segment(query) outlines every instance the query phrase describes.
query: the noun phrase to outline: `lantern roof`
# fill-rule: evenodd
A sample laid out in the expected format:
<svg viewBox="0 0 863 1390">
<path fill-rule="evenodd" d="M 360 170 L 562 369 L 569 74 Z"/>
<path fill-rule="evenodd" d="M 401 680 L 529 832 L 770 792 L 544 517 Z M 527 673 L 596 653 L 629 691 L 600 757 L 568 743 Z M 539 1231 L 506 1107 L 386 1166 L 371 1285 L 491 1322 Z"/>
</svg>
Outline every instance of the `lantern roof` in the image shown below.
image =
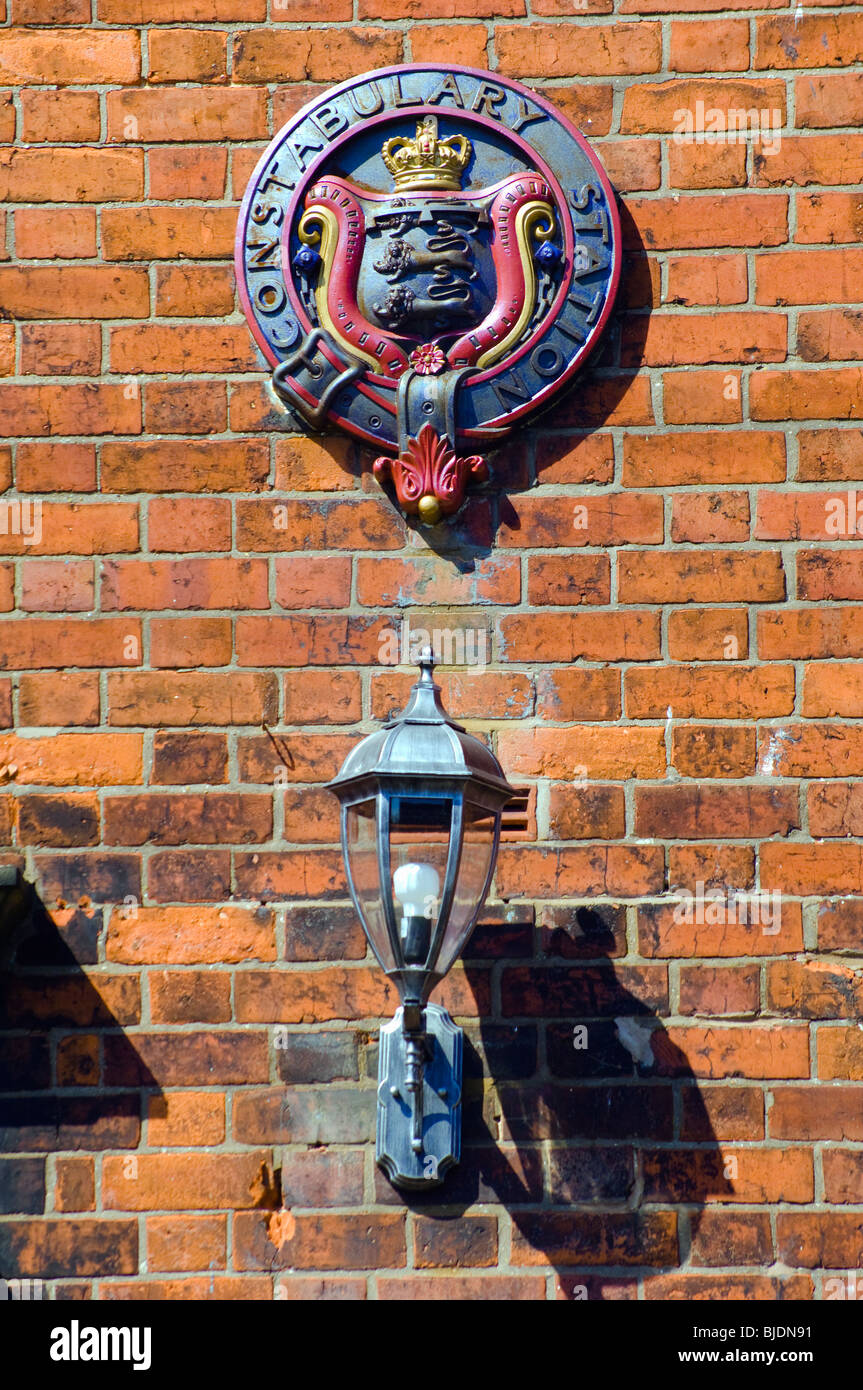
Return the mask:
<svg viewBox="0 0 863 1390">
<path fill-rule="evenodd" d="M 460 780 L 499 795 L 501 806 L 514 794 L 496 757 L 484 743 L 449 717 L 441 702 L 439 686 L 433 680 L 434 659 L 430 648 L 423 648 L 419 662 L 420 678 L 412 687 L 407 706 L 402 713 L 362 740 L 348 755 L 338 775 L 327 785 L 338 797 L 352 785 L 369 780 L 384 782 L 389 778 L 413 778 L 434 783 L 435 779 Z"/>
</svg>

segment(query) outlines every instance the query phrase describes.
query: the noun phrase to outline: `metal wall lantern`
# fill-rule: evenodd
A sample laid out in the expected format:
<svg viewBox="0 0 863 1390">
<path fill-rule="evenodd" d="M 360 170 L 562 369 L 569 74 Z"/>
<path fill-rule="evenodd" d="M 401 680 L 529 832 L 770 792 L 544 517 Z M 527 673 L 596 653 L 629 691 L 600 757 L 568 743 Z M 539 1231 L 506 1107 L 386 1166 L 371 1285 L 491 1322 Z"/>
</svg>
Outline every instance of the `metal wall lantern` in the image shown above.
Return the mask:
<svg viewBox="0 0 863 1390">
<path fill-rule="evenodd" d="M 514 793 L 490 749 L 447 716 L 432 674 L 434 663 L 429 649 L 422 651 L 419 678 L 403 713 L 357 744 L 329 788 L 341 802 L 341 842 L 351 896 L 376 959 L 400 992 L 401 1005 L 392 1021 L 381 1029 L 378 1096 L 377 1161 L 395 1185 L 420 1189 L 439 1182 L 460 1156 L 462 1033 L 445 1010 L 427 1000 L 465 946 L 487 894 L 497 858 L 502 808 Z"/>
</svg>

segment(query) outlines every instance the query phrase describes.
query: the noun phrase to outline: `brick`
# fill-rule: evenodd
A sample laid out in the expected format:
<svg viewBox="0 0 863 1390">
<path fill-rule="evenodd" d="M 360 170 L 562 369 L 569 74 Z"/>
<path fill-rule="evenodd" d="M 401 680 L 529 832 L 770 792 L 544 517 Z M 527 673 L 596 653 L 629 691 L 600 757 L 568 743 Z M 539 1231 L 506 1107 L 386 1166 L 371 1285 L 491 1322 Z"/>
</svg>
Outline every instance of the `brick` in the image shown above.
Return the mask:
<svg viewBox="0 0 863 1390">
<path fill-rule="evenodd" d="M 794 304 L 817 304 L 836 302 L 861 302 L 858 277 L 863 266 L 863 250 L 837 248 L 817 251 L 790 250 L 755 256 L 756 299 L 759 304 L 771 305 Z"/>
<path fill-rule="evenodd" d="M 609 669 L 580 669 L 545 670 L 538 674 L 536 680 L 537 713 L 545 719 L 564 721 L 580 719 L 611 719 L 619 717 L 621 712 L 620 677 L 616 671 Z"/>
<path fill-rule="evenodd" d="M 227 778 L 227 735 L 195 731 L 178 733 L 156 733 L 154 737 L 152 781 L 158 784 L 204 783 L 208 785 L 225 782 Z"/>
<path fill-rule="evenodd" d="M 755 881 L 755 850 L 749 846 L 703 842 L 692 844 L 673 844 L 668 847 L 668 882 L 676 890 L 686 888 L 693 893 L 716 888 L 742 890 L 753 888 Z M 768 904 L 763 912 L 759 906 L 759 917 L 763 915 L 767 922 L 771 922 L 772 912 Z M 747 908 L 747 916 L 752 915 Z"/>
<path fill-rule="evenodd" d="M 22 375 L 94 375 L 99 372 L 101 360 L 101 331 L 98 323 L 50 324 L 26 324 L 22 324 L 20 366 Z"/>
<path fill-rule="evenodd" d="M 830 950 L 858 952 L 863 934 L 863 905 L 852 899 L 829 903 L 823 903 L 819 906 L 817 919 L 818 945 L 820 950 Z"/>
<path fill-rule="evenodd" d="M 21 319 L 64 318 L 75 312 L 86 318 L 120 318 L 145 316 L 149 309 L 149 288 L 146 273 L 138 269 L 112 269 L 100 267 L 0 267 L 0 291 L 9 310 Z"/>
<path fill-rule="evenodd" d="M 662 853 L 656 847 L 600 846 L 551 847 L 550 851 L 528 847 L 505 846 L 500 855 L 497 872 L 498 890 L 502 896 L 533 898 L 540 896 L 562 897 L 609 894 L 625 897 L 636 897 L 659 891 L 663 876 Z"/>
<path fill-rule="evenodd" d="M 702 1209 L 692 1240 L 692 1261 L 695 1266 L 770 1265 L 773 1261 L 773 1243 L 768 1213 L 736 1213 L 724 1209 L 718 1210 Z M 652 1279 L 649 1284 L 652 1291 L 645 1290 L 648 1297 L 652 1297 L 656 1291 Z M 686 1281 L 692 1288 L 696 1281 Z"/>
<path fill-rule="evenodd" d="M 781 1152 L 744 1148 L 733 1152 L 715 1149 L 706 1153 L 702 1150 L 648 1151 L 644 1154 L 645 1200 L 653 1202 L 702 1201 L 711 1197 L 719 1200 L 752 1203 L 791 1202 L 811 1202 L 814 1198 L 813 1154 L 798 1149 Z M 733 1161 L 734 1176 L 730 1180 L 726 1172 Z"/>
<path fill-rule="evenodd" d="M 720 247 L 778 246 L 787 241 L 787 197 L 779 195 L 725 193 L 694 196 L 682 200 L 679 194 L 668 198 L 628 200 L 628 211 L 632 219 L 632 231 L 625 236 L 625 244 L 634 248 L 644 245 L 650 250 L 670 249 L 674 251 Z"/>
<path fill-rule="evenodd" d="M 791 713 L 794 707 L 795 681 L 793 667 L 725 667 L 704 665 L 692 667 L 668 667 L 661 671 L 651 668 L 627 670 L 624 677 L 624 707 L 629 719 L 664 718 L 670 708 L 676 718 L 722 718 L 770 717 Z"/>
<path fill-rule="evenodd" d="M 135 83 L 140 77 L 140 39 L 134 31 L 76 31 L 43 29 L 37 32 L 24 28 L 11 28 L 6 30 L 0 66 L 0 82 L 8 84 L 26 84 L 81 85 L 105 83 Z"/>
<path fill-rule="evenodd" d="M 760 847 L 761 882 L 763 887 L 800 896 L 822 893 L 827 894 L 853 892 L 860 881 L 860 846 L 853 844 L 826 844 L 768 843 Z"/>
<path fill-rule="evenodd" d="M 582 789 L 555 783 L 550 790 L 549 821 L 549 838 L 562 840 L 581 839 L 621 839 L 626 833 L 623 788 L 595 786 Z"/>
<path fill-rule="evenodd" d="M 700 778 L 721 777 L 725 778 L 751 775 L 755 772 L 756 737 L 754 728 L 703 725 L 672 728 L 672 764 L 681 775 Z"/>
<path fill-rule="evenodd" d="M 226 80 L 226 34 L 210 30 L 168 29 L 154 29 L 148 37 L 149 82 L 204 82 L 212 80 Z"/>
<path fill-rule="evenodd" d="M 764 1090 L 758 1086 L 737 1084 L 733 1086 L 688 1084 L 682 1087 L 682 1112 L 680 1136 L 683 1141 L 707 1141 L 714 1144 L 718 1140 L 741 1141 L 765 1138 L 764 1119 Z"/>
<path fill-rule="evenodd" d="M 207 794 L 150 794 L 106 799 L 104 803 L 104 839 L 106 844 L 118 845 L 161 844 L 166 845 L 256 843 L 269 840 L 272 834 L 272 799 L 265 795 L 211 792 Z"/>
<path fill-rule="evenodd" d="M 153 199 L 171 199 L 191 197 L 204 200 L 225 197 L 227 166 L 227 149 L 216 146 L 195 145 L 185 148 L 167 145 L 150 149 L 147 155 L 150 195 Z M 181 267 L 158 267 L 157 272 L 157 312 L 167 312 L 159 307 L 159 285 L 166 276 L 179 273 Z M 198 307 L 197 313 L 218 313 L 219 310 Z M 206 284 L 207 277 L 201 270 L 198 274 Z M 205 297 L 197 303 L 207 303 Z M 222 312 L 230 312 L 232 305 Z M 187 299 L 193 300 L 190 291 Z"/>
<path fill-rule="evenodd" d="M 354 550 L 369 549 L 378 550 L 401 549 L 404 543 L 403 524 L 395 518 L 389 506 L 375 499 L 357 501 L 333 498 L 322 500 L 275 503 L 271 501 L 238 501 L 236 506 L 237 526 L 237 543 L 242 549 L 256 551 Z"/>
<path fill-rule="evenodd" d="M 94 578 L 92 561 L 47 561 L 32 560 L 21 562 L 21 609 L 33 612 L 86 612 L 94 607 Z"/>
<path fill-rule="evenodd" d="M 826 1087 L 817 1083 L 804 1086 L 779 1085 L 771 1090 L 772 1100 L 768 1102 L 768 1121 L 771 1138 L 801 1140 L 846 1140 L 859 1141 L 863 1134 L 863 1115 L 858 1104 L 861 1092 L 857 1086 L 839 1085 Z"/>
<path fill-rule="evenodd" d="M 863 767 L 863 744 L 855 727 L 841 724 L 814 723 L 805 725 L 779 726 L 764 731 L 760 736 L 758 754 L 758 771 L 769 776 L 828 777 L 861 775 L 857 768 Z"/>
<path fill-rule="evenodd" d="M 404 1216 L 390 1213 L 373 1215 L 289 1215 L 284 1222 L 266 1214 L 238 1213 L 234 1220 L 234 1247 L 237 1266 L 241 1269 L 354 1269 L 399 1268 L 406 1264 Z"/>
<path fill-rule="evenodd" d="M 230 91 L 192 87 L 156 88 L 131 91 L 109 91 L 106 102 L 108 141 L 174 142 L 246 140 L 267 135 L 266 105 L 265 94 L 243 87 L 234 88 Z M 247 80 L 237 68 L 237 52 L 235 48 L 234 75 L 239 81 Z"/>
<path fill-rule="evenodd" d="M 417 1216 L 413 1225 L 417 1268 L 453 1268 L 496 1265 L 498 1248 L 496 1219 L 486 1216 L 467 1216 L 454 1220 L 439 1220 L 429 1217 Z"/>
<path fill-rule="evenodd" d="M 277 1036 L 277 1067 L 280 1080 L 289 1085 L 340 1080 L 359 1080 L 357 1034 L 347 1032 L 311 1033 L 290 1033 L 282 1029 Z"/>
<path fill-rule="evenodd" d="M 335 665 L 349 658 L 362 664 L 376 664 L 381 658 L 382 646 L 395 631 L 384 618 L 309 617 L 304 615 L 295 617 L 239 616 L 236 625 L 236 650 L 240 664 L 246 666 L 264 665 L 270 667 L 274 662 L 287 667 L 314 665 Z"/>
<path fill-rule="evenodd" d="M 16 471 L 16 486 L 19 492 L 90 492 L 96 490 L 96 457 L 94 445 L 83 443 L 22 443 L 17 446 Z"/>
<path fill-rule="evenodd" d="M 617 613 L 589 613 L 553 613 L 525 616 L 520 614 L 501 618 L 499 658 L 504 662 L 529 660 L 555 662 L 573 662 L 580 658 L 590 661 L 651 660 L 660 656 L 660 635 L 656 614 L 649 612 Z"/>
<path fill-rule="evenodd" d="M 663 404 L 665 420 L 669 424 L 697 424 L 702 423 L 733 424 L 742 421 L 740 372 L 720 373 L 712 371 L 696 372 L 687 371 L 663 374 Z"/>
<path fill-rule="evenodd" d="M 613 441 L 609 435 L 593 434 L 589 435 L 540 435 L 536 444 L 537 473 L 543 483 L 611 483 L 614 471 Z"/>
<path fill-rule="evenodd" d="M 105 259 L 117 261 L 191 258 L 196 259 L 226 259 L 230 257 L 236 226 L 234 208 L 213 208 L 157 206 L 137 208 L 106 208 L 102 216 L 102 250 Z"/>
<path fill-rule="evenodd" d="M 620 603 L 706 602 L 720 591 L 727 602 L 765 602 L 783 598 L 785 594 L 785 579 L 780 555 L 769 551 L 738 552 L 720 550 L 662 554 L 634 551 L 622 552 L 619 558 L 618 595 Z"/>
<path fill-rule="evenodd" d="M 743 432 L 715 432 L 683 432 L 666 435 L 629 436 L 624 441 L 623 483 L 628 487 L 645 487 L 780 481 L 785 480 L 785 442 L 783 436 L 773 431 Z"/>
<path fill-rule="evenodd" d="M 96 844 L 99 840 L 100 818 L 98 800 L 90 792 L 77 795 L 33 795 L 21 797 L 18 803 L 18 838 L 21 845 L 34 846 L 73 847 Z"/>
<path fill-rule="evenodd" d="M 361 605 L 377 607 L 396 605 L 402 606 L 411 601 L 420 602 L 433 595 L 437 604 L 514 604 L 519 602 L 521 594 L 520 564 L 515 557 L 503 556 L 478 561 L 468 574 L 455 574 L 446 562 L 433 559 L 357 559 L 357 597 Z"/>
<path fill-rule="evenodd" d="M 121 201 L 143 197 L 144 189 L 143 152 L 134 150 L 36 148 L 0 150 L 0 197 L 9 202 L 54 202 L 97 203 Z"/>
<path fill-rule="evenodd" d="M 285 916 L 285 959 L 295 961 L 338 960 L 363 959 L 367 952 L 366 940 L 353 906 L 330 905 L 325 907 L 288 905 Z"/>
<path fill-rule="evenodd" d="M 863 597 L 863 588 L 858 567 L 853 565 L 854 554 L 849 551 L 819 550 L 813 548 L 803 551 L 798 558 L 798 598 L 811 601 L 854 600 Z"/>
<path fill-rule="evenodd" d="M 809 664 L 804 675 L 802 709 L 804 716 L 816 718 L 837 715 L 843 717 L 856 717 L 863 711 L 863 665 L 855 663 L 838 663 L 832 662 Z"/>
<path fill-rule="evenodd" d="M 94 1166 L 92 1157 L 64 1157 L 56 1160 L 55 1210 L 65 1212 L 76 1212 L 91 1211 L 95 1209 L 95 1191 Z"/>
<path fill-rule="evenodd" d="M 856 63 L 863 61 L 863 22 L 860 15 L 852 12 L 838 15 L 812 15 L 798 18 L 796 22 L 790 17 L 771 17 L 756 20 L 756 52 L 754 64 L 756 68 L 785 69 L 798 67 L 815 68 Z"/>
<path fill-rule="evenodd" d="M 528 558 L 528 602 L 540 605 L 551 604 L 570 607 L 583 603 L 609 604 L 610 600 L 610 565 L 608 556 L 592 555 L 532 556 Z"/>
<path fill-rule="evenodd" d="M 846 1212 L 780 1213 L 777 1218 L 777 1246 L 780 1261 L 796 1267 L 856 1270 L 863 1262 L 863 1224 L 858 1213 Z"/>
<path fill-rule="evenodd" d="M 286 1207 L 330 1207 L 362 1204 L 363 1192 L 363 1157 L 361 1153 L 338 1152 L 329 1153 L 324 1150 L 314 1150 L 286 1155 L 282 1159 L 281 1173 L 282 1195 Z"/>
<path fill-rule="evenodd" d="M 156 316 L 174 317 L 180 315 L 196 317 L 216 317 L 230 314 L 234 308 L 235 290 L 233 272 L 229 267 L 215 266 L 181 266 L 161 265 L 156 267 L 156 286 L 155 309 Z M 224 421 L 218 428 L 225 428 Z"/>
<path fill-rule="evenodd" d="M 633 776 L 645 777 L 663 775 L 665 764 L 662 730 L 636 726 L 615 728 L 584 725 L 564 729 L 544 727 L 529 729 L 503 727 L 498 734 L 498 756 L 510 775 L 542 776 L 569 779 L 577 768 L 583 768 L 582 776 L 623 780 Z"/>
<path fill-rule="evenodd" d="M 282 975 L 247 972 L 238 975 L 236 981 L 235 1004 L 237 1020 L 244 1023 L 257 1022 L 305 1023 L 381 1016 L 389 1010 L 392 997 L 392 986 L 380 970 L 357 966 L 343 969 L 330 968 L 317 972 L 294 972 Z"/>
<path fill-rule="evenodd" d="M 731 19 L 723 21 L 675 20 L 671 21 L 670 66 L 674 71 L 684 72 L 745 71 L 749 66 L 749 25 L 745 19 Z"/>
<path fill-rule="evenodd" d="M 281 1086 L 265 1090 L 246 1091 L 236 1096 L 233 1108 L 234 1139 L 243 1144 L 300 1143 L 308 1146 L 365 1143 L 375 1134 L 376 1090 L 353 1087 L 312 1087 L 289 1090 Z"/>
<path fill-rule="evenodd" d="M 787 835 L 791 829 L 800 828 L 796 789 L 748 786 L 709 788 L 702 786 L 697 788 L 681 787 L 641 787 L 636 789 L 635 806 L 635 830 L 637 835 L 648 837 L 659 836 L 664 839 L 766 838 L 772 835 Z"/>
<path fill-rule="evenodd" d="M 354 723 L 361 718 L 361 690 L 359 673 L 344 671 L 322 671 L 309 669 L 286 672 L 283 678 L 284 714 L 286 724 L 311 724 Z"/>
<path fill-rule="evenodd" d="M 244 324 L 164 324 L 156 322 L 115 328 L 111 334 L 111 370 L 122 373 L 187 372 L 190 361 L 194 361 L 198 370 L 204 372 L 240 371 L 249 370 L 256 366 L 255 350 Z"/>
<path fill-rule="evenodd" d="M 760 971 L 757 964 L 745 967 L 729 966 L 714 967 L 702 966 L 682 966 L 679 973 L 680 1011 L 682 1015 L 705 1015 L 711 1017 L 754 1017 L 760 1010 Z"/>
<path fill-rule="evenodd" d="M 152 1085 L 154 1076 L 158 1076 L 158 1084 L 163 1087 L 179 1086 L 250 1085 L 266 1081 L 269 1073 L 266 1039 L 260 1035 L 215 1030 L 211 1027 L 203 1032 L 188 1031 L 183 1034 L 182 1047 L 177 1048 L 177 1032 L 160 1033 L 152 1031 L 136 1036 L 134 1053 L 123 1040 L 109 1036 L 105 1037 L 106 1086 L 129 1086 Z"/>
<path fill-rule="evenodd" d="M 860 241 L 863 227 L 863 205 L 858 192 L 820 191 L 810 193 L 801 193 L 796 196 L 797 214 L 797 229 L 795 240 L 802 243 L 839 243 Z"/>
<path fill-rule="evenodd" d="M 231 983 L 229 974 L 225 972 L 183 970 L 179 971 L 153 971 L 149 972 L 150 1009 L 152 1022 L 160 1024 L 217 1023 L 231 1021 Z"/>
<path fill-rule="evenodd" d="M 821 369 L 817 371 L 795 370 L 783 372 L 764 371 L 753 376 L 750 383 L 750 413 L 753 420 L 800 419 L 863 419 L 863 397 L 861 393 L 862 368 Z"/>
<path fill-rule="evenodd" d="M 240 672 L 210 673 L 205 676 L 184 672 L 112 674 L 108 679 L 109 722 L 114 726 L 147 724 L 180 726 L 203 724 L 254 724 L 275 717 L 275 676 Z"/>
<path fill-rule="evenodd" d="M 272 912 L 263 906 L 254 910 L 232 906 L 167 907 L 138 907 L 133 914 L 123 909 L 114 910 L 109 921 L 106 942 L 106 959 L 121 964 L 168 964 L 172 965 L 225 964 L 256 960 L 275 960 L 275 938 Z"/>
<path fill-rule="evenodd" d="M 266 0 L 98 0 L 97 13 L 100 20 L 110 24 L 129 22 L 134 23 L 220 22 L 236 20 L 254 21 L 266 19 Z"/>
<path fill-rule="evenodd" d="M 484 70 L 488 68 L 487 48 L 489 31 L 481 24 L 463 24 L 456 26 L 423 25 L 417 24 L 411 31 L 412 61 L 417 62 L 437 62 L 442 51 L 451 44 L 455 44 L 461 60 L 466 65 Z"/>
<path fill-rule="evenodd" d="M 643 1213 L 541 1213 L 524 1214 L 512 1238 L 513 1258 L 519 1265 L 545 1264 L 566 1265 L 642 1265 L 659 1267 L 678 1263 L 677 1214 L 670 1211 Z"/>
<path fill-rule="evenodd" d="M 23 259 L 63 259 L 96 257 L 97 251 L 97 230 L 95 209 L 81 207 L 70 209 L 21 208 L 15 212 L 15 243 L 18 256 Z M 70 282 L 59 279 L 63 272 L 57 272 L 54 277 L 59 288 L 71 289 Z"/>
<path fill-rule="evenodd" d="M 668 623 L 668 651 L 671 658 L 677 661 L 708 661 L 745 659 L 748 654 L 748 625 L 746 612 L 726 609 L 681 609 L 670 612 Z"/>
<path fill-rule="evenodd" d="M 231 518 L 230 503 L 228 499 L 185 498 L 181 500 L 170 498 L 155 498 L 149 504 L 147 514 L 148 537 L 151 550 L 169 552 L 230 550 Z"/>
<path fill-rule="evenodd" d="M 660 63 L 660 38 L 659 25 L 642 21 L 636 25 L 624 23 L 584 28 L 578 52 L 570 51 L 562 41 L 564 31 L 563 26 L 533 23 L 529 28 L 497 24 L 495 31 L 495 42 L 499 69 L 504 75 L 518 78 L 539 76 L 556 78 L 648 73 L 658 71 Z"/>
<path fill-rule="evenodd" d="M 357 449 L 350 439 L 337 437 L 323 441 L 311 438 L 277 439 L 275 447 L 275 487 L 287 491 L 331 491 L 350 490 L 355 487 L 358 470 Z"/>
<path fill-rule="evenodd" d="M 623 192 L 658 189 L 661 182 L 661 160 L 660 141 L 636 140 L 617 140 L 604 143 L 599 141 L 597 148 L 607 173 L 616 188 Z"/>
<path fill-rule="evenodd" d="M 354 76 L 357 72 L 399 63 L 402 57 L 402 35 L 397 31 L 365 25 L 361 28 L 342 27 L 330 31 L 308 30 L 302 44 L 297 44 L 295 32 L 276 29 L 241 31 L 234 38 L 233 78 L 237 82 L 257 83 L 293 81 L 331 82 L 344 80 Z M 267 134 L 266 130 L 247 132 L 236 137 L 247 140 L 251 134 Z"/>
<path fill-rule="evenodd" d="M 798 318 L 798 355 L 806 361 L 846 360 L 863 356 L 863 313 L 859 310 L 831 311 L 801 314 Z"/>
<path fill-rule="evenodd" d="M 782 81 L 730 78 L 712 79 L 706 92 L 704 82 L 698 78 L 678 79 L 657 84 L 649 83 L 633 84 L 625 91 L 620 129 L 622 134 L 638 134 L 680 130 L 682 122 L 680 113 L 685 110 L 694 116 L 698 99 L 712 110 L 721 111 L 727 120 L 729 110 L 778 108 L 782 113 L 782 124 L 785 124 L 785 85 Z M 715 25 L 710 25 L 711 32 L 715 32 Z M 715 41 L 711 48 L 716 51 Z"/>
<path fill-rule="evenodd" d="M 27 144 L 44 143 L 98 141 L 100 130 L 99 99 L 98 92 L 27 89 L 21 91 L 22 139 Z"/>
<path fill-rule="evenodd" d="M 0 1228 L 0 1261 L 7 1277 L 37 1277 L 43 1279 L 134 1274 L 138 1266 L 136 1221 L 86 1217 L 79 1219 L 50 1219 L 4 1222 Z"/>
<path fill-rule="evenodd" d="M 112 444 L 102 452 L 102 489 L 108 492 L 170 491 L 215 492 L 236 488 L 255 491 L 264 486 L 270 468 L 266 446 L 251 440 L 200 441 L 196 440 L 180 441 L 145 440 Z"/>
<path fill-rule="evenodd" d="M 105 561 L 103 565 L 102 601 L 105 610 L 218 609 L 264 608 L 268 606 L 266 563 L 261 560 L 238 560 L 221 557 L 217 559 L 189 559 L 146 561 L 132 560 Z"/>
<path fill-rule="evenodd" d="M 658 497 L 620 493 L 581 499 L 551 508 L 547 497 L 516 497 L 512 499 L 513 518 L 502 525 L 498 533 L 498 544 L 505 547 L 529 547 L 599 545 L 617 545 L 631 543 L 661 543 L 663 535 L 662 509 Z"/>
<path fill-rule="evenodd" d="M 226 1267 L 227 1218 L 223 1216 L 188 1216 L 181 1218 L 170 1216 L 154 1216 L 146 1218 L 147 1268 L 155 1272 L 188 1272 L 198 1270 L 220 1270 Z"/>
<path fill-rule="evenodd" d="M 75 725 L 97 725 L 99 721 L 99 678 L 96 672 L 63 672 L 59 673 L 23 675 L 19 677 L 19 721 L 23 727 Z"/>
<path fill-rule="evenodd" d="M 863 609 L 850 607 L 790 608 L 774 611 L 766 610 L 758 614 L 758 647 L 761 657 L 768 660 L 788 658 L 809 659 L 813 658 L 863 656 Z"/>
<path fill-rule="evenodd" d="M 49 385 L 24 385 L 0 383 L 0 409 L 3 413 L 7 435 L 11 437 L 85 434 L 96 435 L 141 433 L 141 409 L 139 400 L 124 394 L 124 387 L 101 381 L 85 383 L 56 383 Z"/>
<path fill-rule="evenodd" d="M 33 618 L 7 621 L 4 627 L 4 648 L 0 654 L 0 668 L 61 668 L 67 666 L 101 667 L 122 665 L 132 660 L 139 663 L 140 655 L 128 656 L 130 635 L 138 653 L 140 649 L 140 637 L 137 623 L 114 619 L 73 620 Z"/>
<path fill-rule="evenodd" d="M 147 1105 L 147 1134 L 150 1147 L 185 1147 L 221 1144 L 225 1137 L 225 1103 L 223 1095 L 210 1091 L 166 1091 L 159 1095 L 149 1097 Z"/>
<path fill-rule="evenodd" d="M 671 304 L 692 305 L 731 305 L 746 302 L 748 287 L 748 272 L 744 255 L 725 255 L 668 257 L 667 302 Z"/>
<path fill-rule="evenodd" d="M 679 1075 L 682 1071 L 697 1077 L 721 1079 L 738 1076 L 754 1079 L 792 1079 L 809 1076 L 808 1028 L 791 1025 L 763 1026 L 735 1025 L 705 1026 L 693 1025 L 667 1027 L 664 1033 L 654 1034 L 653 1045 L 659 1075 Z"/>
<path fill-rule="evenodd" d="M 221 1207 L 239 1209 L 257 1205 L 253 1190 L 262 1163 L 267 1159 L 266 1152 L 252 1152 L 242 1154 L 196 1155 L 174 1154 L 136 1155 L 132 1165 L 127 1165 L 123 1156 L 106 1155 L 103 1161 L 102 1198 L 106 1209 L 141 1211 L 149 1208 L 210 1210 Z"/>
<path fill-rule="evenodd" d="M 833 962 L 809 960 L 772 962 L 766 973 L 766 1000 L 769 1011 L 781 1015 L 817 1019 L 844 1019 L 850 1010 L 856 1012 L 859 1008 L 863 984 L 854 971 Z"/>
</svg>

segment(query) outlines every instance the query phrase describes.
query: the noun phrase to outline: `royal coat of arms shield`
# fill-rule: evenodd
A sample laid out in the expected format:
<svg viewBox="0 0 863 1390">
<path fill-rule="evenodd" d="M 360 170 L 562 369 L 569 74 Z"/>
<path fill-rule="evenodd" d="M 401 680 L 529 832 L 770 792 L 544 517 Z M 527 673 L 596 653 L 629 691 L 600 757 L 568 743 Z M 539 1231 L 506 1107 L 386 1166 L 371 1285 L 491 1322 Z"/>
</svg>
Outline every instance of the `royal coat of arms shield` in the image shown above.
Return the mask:
<svg viewBox="0 0 863 1390">
<path fill-rule="evenodd" d="M 335 89 L 297 114 L 266 151 L 249 185 L 239 219 L 236 260 L 243 305 L 254 336 L 272 366 L 272 392 L 311 429 L 334 424 L 381 450 L 373 468 L 380 481 L 392 480 L 402 510 L 431 525 L 459 509 L 469 481 L 487 476 L 484 450 L 497 444 L 514 423 L 568 382 L 599 339 L 610 313 L 620 271 L 621 237 L 614 195 L 603 170 L 581 135 L 540 95 L 489 73 L 415 65 L 365 75 Z"/>
</svg>

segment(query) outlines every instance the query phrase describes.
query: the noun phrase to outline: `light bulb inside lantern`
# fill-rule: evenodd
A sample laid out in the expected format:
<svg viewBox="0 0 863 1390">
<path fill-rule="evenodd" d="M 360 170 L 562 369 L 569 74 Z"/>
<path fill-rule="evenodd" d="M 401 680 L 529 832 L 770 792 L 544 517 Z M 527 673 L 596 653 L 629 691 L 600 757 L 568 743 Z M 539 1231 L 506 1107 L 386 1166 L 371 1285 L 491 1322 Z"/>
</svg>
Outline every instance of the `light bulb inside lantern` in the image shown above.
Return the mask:
<svg viewBox="0 0 863 1390">
<path fill-rule="evenodd" d="M 430 904 L 437 899 L 440 889 L 440 878 L 435 868 L 430 864 L 408 863 L 396 869 L 393 876 L 393 887 L 395 899 L 402 905 L 404 917 L 432 917 L 429 908 Z"/>
</svg>

